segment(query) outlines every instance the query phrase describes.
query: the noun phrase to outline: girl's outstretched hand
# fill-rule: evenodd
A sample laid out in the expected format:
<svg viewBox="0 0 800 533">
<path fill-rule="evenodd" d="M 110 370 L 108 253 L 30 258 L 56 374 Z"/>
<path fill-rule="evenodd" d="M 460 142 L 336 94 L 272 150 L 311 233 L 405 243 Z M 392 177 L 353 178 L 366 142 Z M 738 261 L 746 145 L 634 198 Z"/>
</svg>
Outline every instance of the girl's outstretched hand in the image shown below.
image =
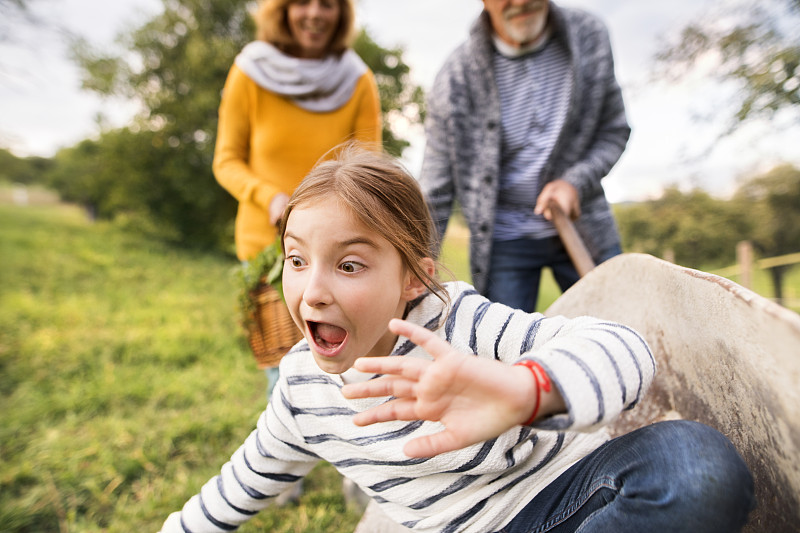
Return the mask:
<svg viewBox="0 0 800 533">
<path fill-rule="evenodd" d="M 516 425 L 524 423 L 532 413 L 536 402 L 536 384 L 531 372 L 525 367 L 515 366 L 458 352 L 448 343 L 423 327 L 394 318 L 388 326 L 393 333 L 406 337 L 430 354 L 434 361 L 410 357 L 364 357 L 356 360 L 354 367 L 363 372 L 383 374 L 382 377 L 364 382 L 345 385 L 342 390 L 344 396 L 351 399 L 372 397 L 395 396 L 393 400 L 358 414 L 354 418 L 355 424 L 363 426 L 379 422 L 398 420 L 426 420 L 442 422 L 446 429 L 436 434 L 411 440 L 404 446 L 404 453 L 411 457 L 428 457 L 494 438 Z"/>
</svg>

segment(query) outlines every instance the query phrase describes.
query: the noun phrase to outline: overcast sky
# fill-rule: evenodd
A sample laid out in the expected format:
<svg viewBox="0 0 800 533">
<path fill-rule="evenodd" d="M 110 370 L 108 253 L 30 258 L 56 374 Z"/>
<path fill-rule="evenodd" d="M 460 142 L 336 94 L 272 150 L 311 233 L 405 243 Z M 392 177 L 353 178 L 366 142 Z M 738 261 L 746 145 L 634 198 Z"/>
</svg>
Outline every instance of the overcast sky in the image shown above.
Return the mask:
<svg viewBox="0 0 800 533">
<path fill-rule="evenodd" d="M 731 192 L 742 175 L 764 170 L 782 159 L 799 164 L 797 134 L 775 136 L 768 126 L 754 126 L 730 138 L 709 155 L 686 161 L 708 143 L 713 127 L 692 121 L 692 115 L 719 115 L 725 94 L 705 79 L 695 79 L 675 87 L 649 82 L 652 59 L 662 40 L 674 34 L 683 24 L 715 5 L 732 0 L 673 0 L 667 3 L 636 0 L 564 0 L 561 5 L 585 8 L 599 15 L 609 27 L 617 69 L 633 133 L 625 153 L 604 183 L 610 201 L 616 202 L 657 196 L 665 185 L 701 186 L 720 197 Z M 96 117 L 100 111 L 116 124 L 123 124 L 134 110 L 123 102 L 104 102 L 92 94 L 80 90 L 77 70 L 69 61 L 62 43 L 53 32 L 35 31 L 14 34 L 16 45 L 0 44 L 0 146 L 10 147 L 17 155 L 52 155 L 60 147 L 68 146 L 97 132 Z M 358 0 L 359 21 L 379 44 L 388 47 L 401 46 L 415 82 L 427 90 L 444 59 L 467 36 L 468 28 L 483 6 L 481 0 Z M 63 26 L 98 45 L 112 46 L 116 35 L 141 23 L 160 11 L 161 0 L 33 0 L 33 6 L 44 10 Z M 412 172 L 418 173 L 425 136 L 418 132 L 404 158 Z"/>
</svg>

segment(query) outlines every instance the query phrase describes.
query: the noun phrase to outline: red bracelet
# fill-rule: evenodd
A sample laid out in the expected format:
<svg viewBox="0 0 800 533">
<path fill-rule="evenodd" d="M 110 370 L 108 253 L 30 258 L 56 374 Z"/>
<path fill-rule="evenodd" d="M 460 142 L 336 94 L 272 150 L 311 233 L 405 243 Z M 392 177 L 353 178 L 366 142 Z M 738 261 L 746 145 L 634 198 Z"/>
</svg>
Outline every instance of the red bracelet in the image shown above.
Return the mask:
<svg viewBox="0 0 800 533">
<path fill-rule="evenodd" d="M 536 385 L 536 403 L 532 415 L 523 425 L 531 425 L 534 421 L 538 413 L 541 401 L 541 388 L 546 392 L 550 392 L 551 388 L 551 383 L 549 378 L 544 370 L 539 363 L 531 360 L 522 360 L 515 363 L 515 365 L 524 366 L 528 368 L 533 374 Z"/>
</svg>

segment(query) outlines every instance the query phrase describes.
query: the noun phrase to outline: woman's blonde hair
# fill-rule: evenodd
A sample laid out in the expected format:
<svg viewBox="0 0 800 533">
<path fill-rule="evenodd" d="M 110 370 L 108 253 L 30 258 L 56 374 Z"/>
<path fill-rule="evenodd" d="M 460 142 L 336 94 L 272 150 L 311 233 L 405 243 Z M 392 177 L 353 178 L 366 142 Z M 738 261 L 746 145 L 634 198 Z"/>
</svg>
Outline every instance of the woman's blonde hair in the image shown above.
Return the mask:
<svg viewBox="0 0 800 533">
<path fill-rule="evenodd" d="M 335 197 L 350 209 L 363 224 L 389 241 L 400 254 L 405 266 L 433 293 L 448 304 L 447 292 L 436 276 L 429 274 L 423 266 L 422 259 L 431 258 L 436 264 L 437 233 L 431 216 L 418 183 L 397 160 L 379 151 L 365 149 L 354 143 L 348 143 L 332 150 L 334 157 L 317 164 L 304 179 L 292 195 L 282 218 L 280 229 L 281 241 L 284 235 L 288 218 L 293 209 L 304 204 Z"/>
<path fill-rule="evenodd" d="M 263 0 L 254 15 L 256 27 L 256 36 L 258 40 L 269 42 L 286 53 L 294 53 L 297 44 L 290 31 L 288 21 L 288 6 L 299 0 Z M 340 8 L 340 17 L 339 24 L 327 48 L 327 53 L 341 53 L 351 46 L 355 31 L 355 14 L 353 0 L 337 0 Z"/>
</svg>

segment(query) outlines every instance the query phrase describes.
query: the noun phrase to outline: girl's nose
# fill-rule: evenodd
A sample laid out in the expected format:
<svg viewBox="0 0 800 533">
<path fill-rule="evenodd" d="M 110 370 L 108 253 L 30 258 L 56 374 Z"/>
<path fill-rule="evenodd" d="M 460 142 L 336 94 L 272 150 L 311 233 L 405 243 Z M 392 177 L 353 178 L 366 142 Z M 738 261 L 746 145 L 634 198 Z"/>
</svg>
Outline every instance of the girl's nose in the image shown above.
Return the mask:
<svg viewBox="0 0 800 533">
<path fill-rule="evenodd" d="M 303 302 L 310 307 L 317 307 L 327 305 L 332 302 L 332 294 L 327 277 L 324 272 L 317 269 L 312 269 L 307 279 L 307 283 L 303 292 Z"/>
</svg>

